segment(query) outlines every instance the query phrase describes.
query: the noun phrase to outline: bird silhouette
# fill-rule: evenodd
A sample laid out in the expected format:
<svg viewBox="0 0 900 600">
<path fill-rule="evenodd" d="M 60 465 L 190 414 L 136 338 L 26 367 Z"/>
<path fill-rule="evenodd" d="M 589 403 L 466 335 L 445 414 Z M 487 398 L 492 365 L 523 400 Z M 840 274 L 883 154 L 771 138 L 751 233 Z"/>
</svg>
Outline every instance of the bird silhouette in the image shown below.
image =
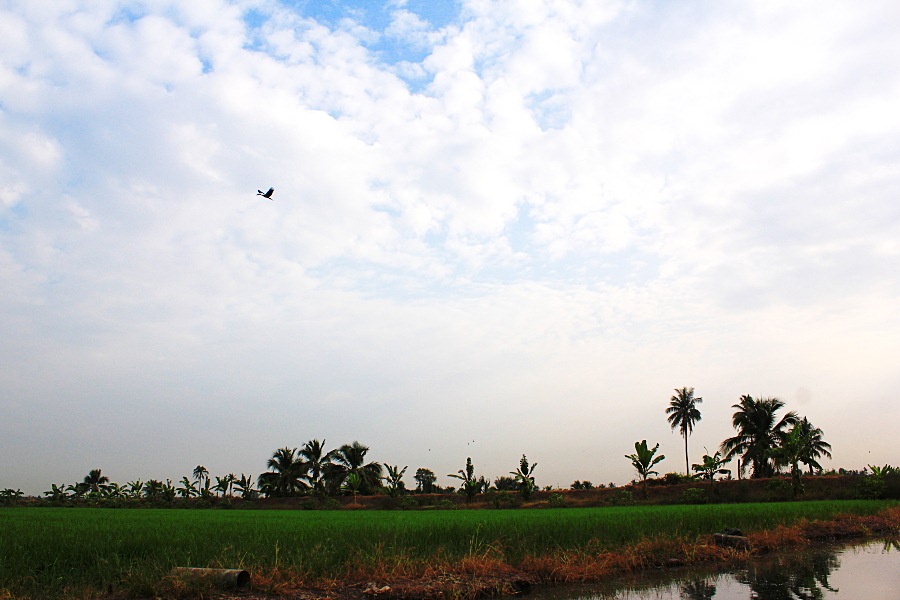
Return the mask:
<svg viewBox="0 0 900 600">
<path fill-rule="evenodd" d="M 259 195 L 265 198 L 272 200 L 272 195 L 274 191 L 274 187 L 270 187 L 267 192 L 261 192 L 263 191 L 259 190 L 257 195 Z"/>
</svg>

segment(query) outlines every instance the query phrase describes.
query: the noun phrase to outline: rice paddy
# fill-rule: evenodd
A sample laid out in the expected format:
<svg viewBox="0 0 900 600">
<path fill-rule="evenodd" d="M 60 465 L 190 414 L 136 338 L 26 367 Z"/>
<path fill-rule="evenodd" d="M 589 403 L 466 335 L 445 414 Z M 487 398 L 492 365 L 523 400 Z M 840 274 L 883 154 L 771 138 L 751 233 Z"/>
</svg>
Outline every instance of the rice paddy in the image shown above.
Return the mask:
<svg viewBox="0 0 900 600">
<path fill-rule="evenodd" d="M 513 566 L 528 558 L 565 553 L 592 553 L 615 550 L 649 539 L 693 539 L 730 526 L 750 531 L 771 529 L 803 520 L 825 520 L 840 514 L 871 515 L 898 503 L 889 501 L 819 501 L 815 502 L 688 506 L 644 506 L 568 509 L 406 511 L 377 511 L 225 510 L 17 508 L 0 509 L 0 596 L 19 598 L 85 597 L 108 590 L 125 590 L 133 596 L 152 595 L 155 586 L 175 566 L 243 568 L 253 572 L 286 571 L 294 579 L 312 582 L 387 573 L 420 574 L 437 565 L 451 565 L 467 559 L 487 556 Z"/>
</svg>

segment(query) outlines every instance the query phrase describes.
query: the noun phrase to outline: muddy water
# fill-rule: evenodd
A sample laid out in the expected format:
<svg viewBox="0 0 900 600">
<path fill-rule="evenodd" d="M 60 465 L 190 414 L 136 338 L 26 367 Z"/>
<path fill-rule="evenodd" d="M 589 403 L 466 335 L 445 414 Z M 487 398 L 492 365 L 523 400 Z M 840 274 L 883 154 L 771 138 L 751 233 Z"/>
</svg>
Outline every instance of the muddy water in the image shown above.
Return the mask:
<svg viewBox="0 0 900 600">
<path fill-rule="evenodd" d="M 758 559 L 726 571 L 707 571 L 689 570 L 669 571 L 664 574 L 645 574 L 638 578 L 625 579 L 607 584 L 578 587 L 565 587 L 536 591 L 528 600 L 797 600 L 837 598 L 841 600 L 900 600 L 900 543 L 877 542 L 853 547 L 831 547 Z"/>
</svg>

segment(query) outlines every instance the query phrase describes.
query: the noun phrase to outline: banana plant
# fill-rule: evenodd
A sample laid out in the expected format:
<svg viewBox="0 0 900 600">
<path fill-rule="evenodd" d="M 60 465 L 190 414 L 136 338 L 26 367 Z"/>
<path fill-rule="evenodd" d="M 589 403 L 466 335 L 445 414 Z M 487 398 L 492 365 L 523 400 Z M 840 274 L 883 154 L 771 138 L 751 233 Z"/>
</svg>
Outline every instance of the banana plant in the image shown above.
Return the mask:
<svg viewBox="0 0 900 600">
<path fill-rule="evenodd" d="M 43 493 L 44 496 L 48 497 L 51 501 L 56 502 L 62 502 L 68 497 L 68 493 L 66 489 L 66 484 L 62 484 L 58 486 L 55 484 L 51 484 L 51 489 Z"/>
<path fill-rule="evenodd" d="M 730 471 L 721 467 L 728 462 L 721 457 L 721 452 L 718 451 L 713 455 L 704 454 L 702 464 L 692 464 L 692 469 L 695 473 L 694 478 L 702 479 L 710 481 L 714 481 L 715 475 L 728 475 Z"/>
<path fill-rule="evenodd" d="M 136 480 L 126 483 L 126 498 L 140 498 L 143 492 L 144 488 L 144 482 L 140 480 Z"/>
<path fill-rule="evenodd" d="M 221 492 L 223 497 L 230 497 L 233 484 L 235 480 L 234 474 L 230 474 L 220 477 L 215 475 L 216 483 L 212 488 L 216 491 L 216 495 Z"/>
<path fill-rule="evenodd" d="M 6 488 L 0 492 L 0 504 L 10 504 L 15 505 L 25 494 L 19 489 Z"/>
<path fill-rule="evenodd" d="M 248 476 L 242 473 L 240 478 L 235 482 L 235 486 L 242 499 L 253 499 L 258 497 L 259 493 L 255 488 L 252 476 Z"/>
<path fill-rule="evenodd" d="M 655 456 L 659 446 L 658 442 L 652 450 L 648 448 L 647 441 L 643 440 L 640 442 L 634 442 L 635 453 L 624 457 L 631 460 L 633 466 L 636 470 L 641 478 L 642 482 L 642 490 L 645 498 L 647 494 L 646 481 L 649 476 L 655 474 L 659 473 L 651 468 L 666 458 L 665 455 Z"/>
<path fill-rule="evenodd" d="M 72 498 L 77 499 L 82 499 L 88 491 L 88 487 L 81 483 L 77 483 L 75 484 L 71 484 L 66 487 L 66 491 L 70 493 Z"/>
<path fill-rule="evenodd" d="M 401 470 L 398 466 L 393 466 L 386 463 L 384 464 L 388 474 L 384 478 L 385 482 L 387 485 L 389 497 L 395 497 L 405 490 L 405 486 L 402 479 L 408 467 L 404 466 Z"/>
<path fill-rule="evenodd" d="M 538 463 L 530 465 L 524 453 L 520 460 L 519 468 L 509 473 L 514 479 L 518 489 L 525 501 L 530 500 L 532 494 L 536 488 L 535 479 L 534 481 L 533 473 Z"/>
<path fill-rule="evenodd" d="M 184 476 L 181 481 L 181 486 L 177 490 L 178 495 L 182 498 L 192 498 L 198 495 L 199 493 L 196 487 L 190 480 L 187 476 Z"/>
<path fill-rule="evenodd" d="M 342 489 L 345 491 L 349 491 L 353 496 L 353 502 L 356 503 L 358 493 L 363 483 L 362 478 L 359 473 L 351 472 L 346 476 L 342 485 Z"/>
<path fill-rule="evenodd" d="M 472 502 L 477 494 L 482 491 L 483 485 L 482 481 L 476 478 L 474 474 L 474 468 L 470 456 L 467 459 L 465 470 L 460 469 L 456 474 L 448 474 L 449 477 L 455 478 L 461 480 L 461 489 L 465 494 L 467 502 Z"/>
<path fill-rule="evenodd" d="M 100 495 L 102 499 L 115 500 L 125 497 L 125 488 L 116 482 L 112 482 L 100 488 Z"/>
<path fill-rule="evenodd" d="M 159 499 L 162 494 L 163 485 L 159 480 L 152 479 L 144 484 L 143 488 L 143 492 L 145 497 L 151 500 Z"/>
<path fill-rule="evenodd" d="M 882 467 L 875 465 L 868 465 L 869 470 L 872 472 L 872 475 L 879 478 L 898 471 L 898 469 L 890 465 L 887 464 Z"/>
</svg>

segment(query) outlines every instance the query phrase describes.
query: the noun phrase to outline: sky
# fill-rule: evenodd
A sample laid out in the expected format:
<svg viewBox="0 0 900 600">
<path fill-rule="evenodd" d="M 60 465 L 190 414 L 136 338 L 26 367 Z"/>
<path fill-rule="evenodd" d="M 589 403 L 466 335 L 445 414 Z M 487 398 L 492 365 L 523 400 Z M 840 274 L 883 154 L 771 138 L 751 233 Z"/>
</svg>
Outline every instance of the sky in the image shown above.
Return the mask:
<svg viewBox="0 0 900 600">
<path fill-rule="evenodd" d="M 900 6 L 896 2 L 537 0 L 4 0 L 0 9 L 0 485 L 36 494 L 99 468 L 114 481 L 180 478 L 202 464 L 213 474 L 260 474 L 273 451 L 318 438 L 330 449 L 356 440 L 370 447 L 368 458 L 403 467 L 433 470 L 445 486 L 471 456 L 478 476 L 505 476 L 527 454 L 538 484 L 566 487 L 576 479 L 624 484 L 636 476 L 626 456 L 640 439 L 661 447 L 660 473 L 684 471 L 684 441 L 665 419 L 674 389 L 694 386 L 702 416 L 690 438 L 691 463 L 732 435 L 731 416 L 740 396 L 777 397 L 822 430 L 834 453 L 826 468 L 897 464 L 900 372 Z M 256 194 L 274 186 L 272 201 Z"/>
</svg>

